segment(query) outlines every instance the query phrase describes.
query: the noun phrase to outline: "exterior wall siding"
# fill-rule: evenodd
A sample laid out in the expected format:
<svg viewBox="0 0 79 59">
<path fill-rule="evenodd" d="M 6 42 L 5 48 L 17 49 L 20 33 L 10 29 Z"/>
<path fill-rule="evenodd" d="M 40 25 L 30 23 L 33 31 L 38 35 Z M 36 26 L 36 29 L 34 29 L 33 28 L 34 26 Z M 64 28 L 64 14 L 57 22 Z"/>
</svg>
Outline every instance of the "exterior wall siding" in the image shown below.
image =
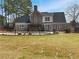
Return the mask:
<svg viewBox="0 0 79 59">
<path fill-rule="evenodd" d="M 64 31 L 66 27 L 66 23 L 45 23 L 44 26 L 45 31 L 53 31 L 53 29 L 57 30 L 58 31 Z"/>
<path fill-rule="evenodd" d="M 15 31 L 27 31 L 27 26 L 28 28 L 29 23 L 15 23 Z"/>
</svg>

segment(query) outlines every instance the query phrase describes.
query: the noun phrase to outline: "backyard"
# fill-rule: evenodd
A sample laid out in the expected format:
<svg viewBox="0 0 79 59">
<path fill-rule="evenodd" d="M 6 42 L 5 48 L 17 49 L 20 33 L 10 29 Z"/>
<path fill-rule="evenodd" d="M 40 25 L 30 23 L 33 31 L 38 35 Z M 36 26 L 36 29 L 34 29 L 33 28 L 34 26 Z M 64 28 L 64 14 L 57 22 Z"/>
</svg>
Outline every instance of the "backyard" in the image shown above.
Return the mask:
<svg viewBox="0 0 79 59">
<path fill-rule="evenodd" d="M 0 59 L 79 59 L 79 35 L 78 33 L 74 33 L 66 34 L 60 33 L 62 34 L 50 35 L 36 36 L 29 35 L 27 36 L 2 36 L 1 34 L 0 39 Z"/>
</svg>

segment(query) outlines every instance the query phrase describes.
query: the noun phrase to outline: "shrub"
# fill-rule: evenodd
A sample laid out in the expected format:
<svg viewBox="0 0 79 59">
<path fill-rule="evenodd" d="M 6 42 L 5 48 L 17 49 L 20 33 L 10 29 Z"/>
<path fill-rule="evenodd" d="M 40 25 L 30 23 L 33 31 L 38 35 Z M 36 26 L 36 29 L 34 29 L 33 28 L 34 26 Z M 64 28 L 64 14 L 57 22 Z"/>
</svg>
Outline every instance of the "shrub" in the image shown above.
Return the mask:
<svg viewBox="0 0 79 59">
<path fill-rule="evenodd" d="M 25 35 L 26 35 L 26 33 L 22 34 Z"/>
<path fill-rule="evenodd" d="M 20 33 L 18 33 L 18 35 L 23 35 Z"/>
<path fill-rule="evenodd" d="M 2 34 L 3 37 L 5 34 Z"/>
<path fill-rule="evenodd" d="M 28 35 L 32 35 L 31 31 L 30 33 L 29 31 Z"/>
<path fill-rule="evenodd" d="M 56 30 L 55 34 L 59 34 L 58 30 L 57 32 Z"/>
<path fill-rule="evenodd" d="M 70 29 L 65 29 L 65 33 L 71 33 Z"/>
<path fill-rule="evenodd" d="M 53 34 L 56 34 L 56 29 L 53 29 Z"/>
</svg>

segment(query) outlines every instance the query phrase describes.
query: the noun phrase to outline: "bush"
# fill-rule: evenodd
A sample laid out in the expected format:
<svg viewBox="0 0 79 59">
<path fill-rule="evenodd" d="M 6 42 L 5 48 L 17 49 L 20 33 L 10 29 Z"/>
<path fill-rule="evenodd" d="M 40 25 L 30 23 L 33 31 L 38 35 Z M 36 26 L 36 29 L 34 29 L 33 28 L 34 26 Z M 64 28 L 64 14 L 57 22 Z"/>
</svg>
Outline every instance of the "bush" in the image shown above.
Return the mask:
<svg viewBox="0 0 79 59">
<path fill-rule="evenodd" d="M 59 34 L 59 32 L 55 29 L 53 29 L 53 34 Z"/>
<path fill-rule="evenodd" d="M 3 37 L 5 34 L 2 34 Z"/>
<path fill-rule="evenodd" d="M 26 33 L 22 34 L 25 35 L 26 35 Z"/>
<path fill-rule="evenodd" d="M 32 35 L 32 33 L 30 32 L 28 32 L 28 35 Z"/>
<path fill-rule="evenodd" d="M 65 33 L 71 33 L 70 29 L 65 29 Z"/>
<path fill-rule="evenodd" d="M 59 34 L 58 30 L 57 32 L 56 30 L 55 34 Z"/>
<path fill-rule="evenodd" d="M 18 35 L 23 35 L 20 33 L 18 33 Z"/>
<path fill-rule="evenodd" d="M 56 34 L 56 29 L 53 29 L 53 34 Z"/>
</svg>

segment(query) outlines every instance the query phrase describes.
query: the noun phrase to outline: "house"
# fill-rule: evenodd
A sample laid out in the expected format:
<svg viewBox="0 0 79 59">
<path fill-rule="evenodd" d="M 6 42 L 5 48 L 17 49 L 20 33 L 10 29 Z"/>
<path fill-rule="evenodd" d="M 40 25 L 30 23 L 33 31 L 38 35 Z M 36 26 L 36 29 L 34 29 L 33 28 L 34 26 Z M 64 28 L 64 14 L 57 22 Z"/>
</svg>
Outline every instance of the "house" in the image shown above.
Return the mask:
<svg viewBox="0 0 79 59">
<path fill-rule="evenodd" d="M 22 17 L 17 17 L 19 18 L 15 19 L 15 26 L 14 30 L 17 32 L 22 31 L 20 32 L 24 32 L 27 31 L 27 27 L 29 23 L 30 25 L 30 17 L 28 16 L 20 16 Z"/>
<path fill-rule="evenodd" d="M 58 31 L 62 31 L 65 30 L 66 25 L 66 21 L 65 17 L 64 12 L 55 12 L 53 13 L 41 13 L 42 15 L 42 22 L 44 26 L 45 31 L 52 31 L 54 29 Z"/>
<path fill-rule="evenodd" d="M 76 23 L 75 32 L 79 33 L 79 23 Z"/>
<path fill-rule="evenodd" d="M 54 30 L 60 31 L 64 31 L 66 27 L 66 23 L 67 25 L 64 12 L 55 12 L 51 13 L 47 12 L 40 12 L 39 13 L 38 8 L 35 4 L 34 9 L 34 11 L 29 15 L 31 16 L 26 16 L 18 17 L 20 18 L 16 19 L 15 24 L 15 30 L 18 31 L 22 31 L 20 32 L 25 31 L 50 31 L 50 32 Z"/>
</svg>

